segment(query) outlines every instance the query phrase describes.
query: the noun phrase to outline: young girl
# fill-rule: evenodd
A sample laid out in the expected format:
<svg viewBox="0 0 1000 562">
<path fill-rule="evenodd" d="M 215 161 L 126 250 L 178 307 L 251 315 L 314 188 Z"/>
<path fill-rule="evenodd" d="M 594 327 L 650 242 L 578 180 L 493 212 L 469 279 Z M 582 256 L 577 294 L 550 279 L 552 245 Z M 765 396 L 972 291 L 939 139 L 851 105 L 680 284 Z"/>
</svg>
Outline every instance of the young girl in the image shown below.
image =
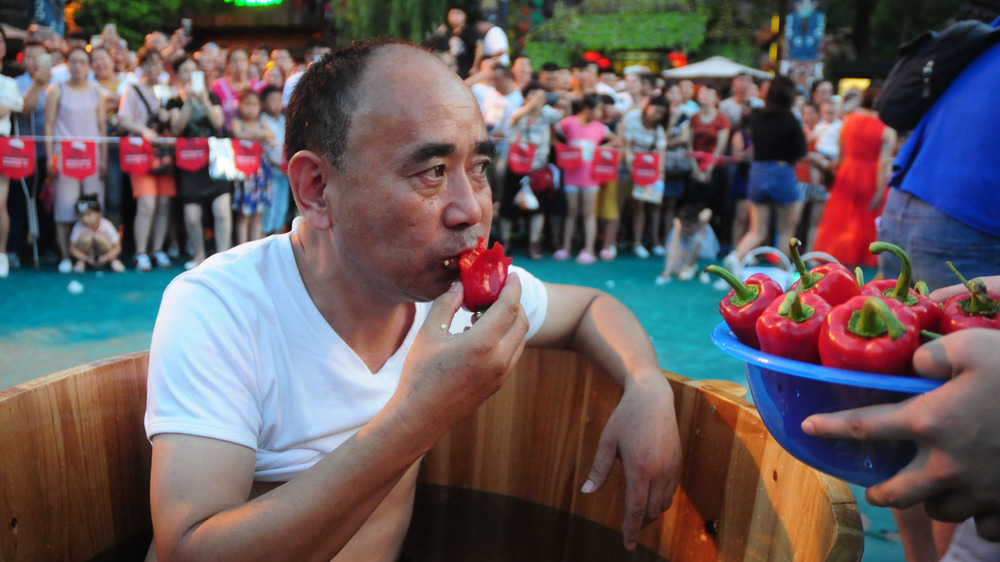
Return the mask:
<svg viewBox="0 0 1000 562">
<path fill-rule="evenodd" d="M 674 275 L 683 280 L 690 280 L 695 276 L 698 258 L 714 259 L 718 250 L 718 242 L 709 224 L 712 216 L 712 210 L 693 204 L 687 204 L 682 206 L 673 222 L 672 230 L 668 237 L 667 255 L 664 270 L 655 280 L 657 285 L 669 283 Z M 701 272 L 698 279 L 703 283 L 708 283 L 710 279 L 707 273 Z"/>
<path fill-rule="evenodd" d="M 582 218 L 584 229 L 584 245 L 575 261 L 580 264 L 591 264 L 596 261 L 594 250 L 597 226 L 596 203 L 600 186 L 592 176 L 593 159 L 597 148 L 614 138 L 608 127 L 596 118 L 600 116 L 602 103 L 599 97 L 592 95 L 586 95 L 580 100 L 574 102 L 575 115 L 564 118 L 555 127 L 557 135 L 571 145 L 580 148 L 583 163 L 577 168 L 565 171 L 565 181 L 566 213 L 562 247 L 552 255 L 558 262 L 568 259 L 572 246 L 577 218 Z"/>
<path fill-rule="evenodd" d="M 233 208 L 236 213 L 235 244 L 241 244 L 248 241 L 262 238 L 262 214 L 269 201 L 267 192 L 270 170 L 267 154 L 268 148 L 274 141 L 274 136 L 271 130 L 261 119 L 262 106 L 260 97 L 256 92 L 248 88 L 241 93 L 237 117 L 230 123 L 234 139 L 257 141 L 262 143 L 261 165 L 257 172 L 243 181 L 237 181 L 233 202 Z"/>
<path fill-rule="evenodd" d="M 124 272 L 124 265 L 118 258 L 122 249 L 117 229 L 108 219 L 103 217 L 100 203 L 96 194 L 82 195 L 76 203 L 76 211 L 79 218 L 73 227 L 69 237 L 70 253 L 76 261 L 71 271 L 82 274 L 88 266 L 96 268 L 106 266 L 116 273 Z"/>
</svg>

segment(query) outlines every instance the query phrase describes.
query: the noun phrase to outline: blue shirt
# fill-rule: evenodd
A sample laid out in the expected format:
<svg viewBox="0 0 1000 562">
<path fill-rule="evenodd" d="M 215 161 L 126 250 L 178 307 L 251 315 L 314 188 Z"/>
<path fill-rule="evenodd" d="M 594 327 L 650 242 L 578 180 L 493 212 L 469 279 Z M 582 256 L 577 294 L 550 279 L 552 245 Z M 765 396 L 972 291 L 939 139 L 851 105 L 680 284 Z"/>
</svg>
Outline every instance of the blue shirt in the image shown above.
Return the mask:
<svg viewBox="0 0 1000 562">
<path fill-rule="evenodd" d="M 1000 125 L 1000 42 L 989 48 L 968 65 L 924 116 L 897 156 L 890 185 L 915 196 L 947 215 L 975 229 L 1000 237 Z M 999 18 L 990 25 L 998 28 Z"/>
</svg>

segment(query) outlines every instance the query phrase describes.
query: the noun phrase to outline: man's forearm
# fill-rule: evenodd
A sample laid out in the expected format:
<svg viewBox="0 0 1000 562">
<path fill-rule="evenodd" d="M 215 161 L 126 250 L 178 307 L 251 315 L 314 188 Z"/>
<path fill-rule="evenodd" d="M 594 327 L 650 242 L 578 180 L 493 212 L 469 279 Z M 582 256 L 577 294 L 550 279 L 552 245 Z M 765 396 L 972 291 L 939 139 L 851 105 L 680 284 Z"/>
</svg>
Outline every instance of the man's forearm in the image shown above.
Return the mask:
<svg viewBox="0 0 1000 562">
<path fill-rule="evenodd" d="M 292 480 L 250 501 L 222 509 L 206 518 L 187 513 L 184 525 L 178 525 L 175 519 L 186 499 L 171 496 L 168 490 L 153 491 L 152 500 L 158 552 L 165 559 L 210 559 L 220 560 L 331 559 L 347 544 L 406 472 L 430 446 L 415 445 L 414 439 L 403 439 L 399 423 L 380 423 L 377 418 L 314 466 Z M 157 521 L 157 513 L 166 513 Z"/>
</svg>

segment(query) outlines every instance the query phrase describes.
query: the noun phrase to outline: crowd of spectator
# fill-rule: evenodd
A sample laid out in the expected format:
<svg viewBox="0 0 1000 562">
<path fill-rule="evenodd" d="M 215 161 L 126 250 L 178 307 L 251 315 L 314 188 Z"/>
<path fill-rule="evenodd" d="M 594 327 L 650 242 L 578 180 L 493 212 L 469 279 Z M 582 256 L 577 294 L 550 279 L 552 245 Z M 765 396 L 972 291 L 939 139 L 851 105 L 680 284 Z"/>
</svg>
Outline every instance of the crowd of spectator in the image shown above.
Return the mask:
<svg viewBox="0 0 1000 562">
<path fill-rule="evenodd" d="M 823 237 L 821 214 L 839 162 L 841 117 L 861 110 L 861 91 L 838 97 L 829 81 L 797 85 L 782 77 L 756 81 L 744 73 L 729 80 L 668 80 L 639 64 L 619 72 L 577 59 L 568 69 L 548 62 L 538 67 L 526 56 L 514 56 L 501 29 L 489 21 L 472 21 L 456 7 L 426 45 L 471 86 L 499 152 L 490 171 L 497 213 L 494 234 L 511 252 L 587 264 L 616 259 L 620 252 L 666 260 L 669 247 L 685 248 L 684 263 L 665 268 L 658 282 L 667 282 L 680 270 L 688 280 L 695 257 L 721 260 L 733 270 L 752 248 L 762 244 L 782 247 L 795 233 L 810 245 Z M 0 275 L 28 258 L 25 192 L 39 200 L 42 254 L 57 255 L 59 272 L 81 271 L 92 265 L 74 256 L 69 239 L 80 217 L 78 199 L 90 196 L 116 230 L 135 270 L 174 266 L 195 267 L 212 252 L 287 229 L 295 212 L 282 166 L 283 108 L 306 66 L 320 58 L 327 46 L 307 44 L 299 61 L 285 48 L 222 46 L 211 41 L 194 48 L 182 27 L 169 36 L 157 30 L 147 35 L 141 48 L 132 53 L 110 24 L 98 38 L 68 40 L 44 28 L 31 30 L 19 58 L 25 72 L 15 77 L 21 107 L 12 108 L 12 135 L 37 136 L 37 171 L 20 186 L 2 188 L 12 220 L 0 220 L 0 243 L 9 229 Z M 169 164 L 173 138 L 225 137 L 259 142 L 263 147 L 260 170 L 241 180 L 220 179 L 205 169 L 190 172 Z M 58 138 L 139 136 L 163 151 L 163 166 L 142 174 L 121 172 L 117 142 L 98 142 L 96 173 L 81 180 L 60 174 Z M 698 231 L 696 247 L 687 239 L 671 244 L 672 237 Z M 781 182 L 780 190 L 760 186 Z"/>
<path fill-rule="evenodd" d="M 135 269 L 143 271 L 183 264 L 186 269 L 194 268 L 212 252 L 287 229 L 293 215 L 287 178 L 282 171 L 284 124 L 282 110 L 306 65 L 320 57 L 329 48 L 318 41 L 305 45 L 303 61 L 296 63 L 288 49 L 259 45 L 250 50 L 236 45 L 226 49 L 211 41 L 193 50 L 183 28 L 169 36 L 157 30 L 145 36 L 144 44 L 134 52 L 109 24 L 99 36 L 86 38 L 75 35 L 65 38 L 45 27 L 31 27 L 16 58 L 24 71 L 10 79 L 13 101 L 0 100 L 0 118 L 10 126 L 2 134 L 36 139 L 35 173 L 17 182 L 0 175 L 0 207 L 9 213 L 0 214 L 0 277 L 29 258 L 29 200 L 37 202 L 39 232 L 36 240 L 42 259 L 53 258 L 61 274 L 101 266 L 124 270 L 118 255 L 125 247 Z M 220 179 L 206 166 L 191 172 L 173 164 L 176 139 L 211 138 L 250 140 L 263 145 L 258 172 L 237 180 Z M 101 212 L 101 219 L 114 226 L 117 249 L 113 257 L 86 259 L 75 252 L 71 238 L 85 226 L 84 210 Z M 81 179 L 65 174 L 60 159 L 65 139 L 96 141 L 95 172 Z M 118 137 L 142 138 L 154 147 L 153 168 L 144 173 L 122 173 Z M 2 54 L 6 56 L 7 38 L 0 35 Z M 91 219 L 106 234 L 108 225 Z"/>
</svg>

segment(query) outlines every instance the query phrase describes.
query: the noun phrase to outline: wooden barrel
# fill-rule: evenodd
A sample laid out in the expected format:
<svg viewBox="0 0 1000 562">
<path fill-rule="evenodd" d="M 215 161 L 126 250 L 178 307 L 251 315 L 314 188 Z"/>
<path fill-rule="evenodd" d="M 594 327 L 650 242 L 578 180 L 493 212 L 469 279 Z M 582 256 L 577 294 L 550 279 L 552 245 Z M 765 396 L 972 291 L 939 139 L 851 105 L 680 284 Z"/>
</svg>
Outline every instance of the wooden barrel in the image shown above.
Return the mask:
<svg viewBox="0 0 1000 562">
<path fill-rule="evenodd" d="M 146 353 L 136 353 L 80 366 L 0 392 L 0 561 L 131 559 L 144 553 L 150 533 L 148 494 L 150 448 L 141 425 L 145 404 Z M 692 380 L 666 373 L 674 391 L 684 453 L 681 484 L 670 510 L 640 534 L 641 548 L 669 560 L 859 560 L 864 543 L 856 501 L 845 484 L 808 468 L 783 451 L 769 435 L 752 405 L 744 401 L 739 384 Z M 624 485 L 619 466 L 601 492 L 587 496 L 578 492 L 589 470 L 601 431 L 621 395 L 621 390 L 589 363 L 571 352 L 527 350 L 502 390 L 437 444 L 424 459 L 412 528 L 429 536 L 407 538 L 407 547 L 438 561 L 448 542 L 461 541 L 461 528 L 434 526 L 435 521 L 446 521 L 451 504 L 434 501 L 431 492 L 445 490 L 480 493 L 479 505 L 495 505 L 496 498 L 563 513 L 615 534 L 623 519 Z M 490 531 L 499 542 L 521 540 L 517 526 L 502 524 Z M 553 541 L 572 541 L 582 527 L 555 525 L 543 532 L 569 532 Z"/>
</svg>

